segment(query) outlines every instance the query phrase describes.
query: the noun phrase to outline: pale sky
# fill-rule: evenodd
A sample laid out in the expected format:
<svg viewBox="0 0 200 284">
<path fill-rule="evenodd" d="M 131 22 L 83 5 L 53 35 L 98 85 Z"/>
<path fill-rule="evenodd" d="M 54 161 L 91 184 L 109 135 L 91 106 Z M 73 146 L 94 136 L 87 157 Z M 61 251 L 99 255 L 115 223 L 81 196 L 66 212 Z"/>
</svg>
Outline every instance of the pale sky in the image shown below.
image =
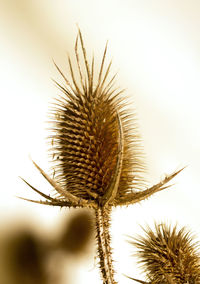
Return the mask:
<svg viewBox="0 0 200 284">
<path fill-rule="evenodd" d="M 122 273 L 143 279 L 139 269 L 133 262 L 137 260 L 131 257 L 133 249 L 126 241 L 126 235 L 135 235 L 141 232 L 140 225 L 151 224 L 155 221 L 171 223 L 186 226 L 194 232 L 200 241 L 199 205 L 200 195 L 199 166 L 200 156 L 200 46 L 200 1 L 170 0 L 166 1 L 154 0 L 104 0 L 100 1 L 94 0 L 60 0 L 56 1 L 40 0 L 0 0 L 0 70 L 1 82 L 0 86 L 1 100 L 0 108 L 1 124 L 1 179 L 0 222 L 6 224 L 8 219 L 13 219 L 17 216 L 27 216 L 25 219 L 49 230 L 53 229 L 60 215 L 66 213 L 58 209 L 28 203 L 17 199 L 15 195 L 30 198 L 38 198 L 17 176 L 22 176 L 39 189 L 48 191 L 48 185 L 34 167 L 29 159 L 30 155 L 45 171 L 49 169 L 46 138 L 48 134 L 47 114 L 50 102 L 59 94 L 51 78 L 60 80 L 52 61 L 53 58 L 67 73 L 67 53 L 72 54 L 78 25 L 81 29 L 89 55 L 94 53 L 99 63 L 106 41 L 109 41 L 108 59 L 113 58 L 113 74 L 118 70 L 117 85 L 126 89 L 126 93 L 138 114 L 138 121 L 146 155 L 149 185 L 157 183 L 161 177 L 185 166 L 187 168 L 173 180 L 174 187 L 157 194 L 148 200 L 128 208 L 114 210 L 112 232 L 116 263 L 116 267 L 119 283 L 134 283 L 125 278 Z M 81 274 L 76 276 L 74 284 L 97 283 L 98 269 L 92 269 L 94 263 L 90 260 L 80 268 Z"/>
</svg>

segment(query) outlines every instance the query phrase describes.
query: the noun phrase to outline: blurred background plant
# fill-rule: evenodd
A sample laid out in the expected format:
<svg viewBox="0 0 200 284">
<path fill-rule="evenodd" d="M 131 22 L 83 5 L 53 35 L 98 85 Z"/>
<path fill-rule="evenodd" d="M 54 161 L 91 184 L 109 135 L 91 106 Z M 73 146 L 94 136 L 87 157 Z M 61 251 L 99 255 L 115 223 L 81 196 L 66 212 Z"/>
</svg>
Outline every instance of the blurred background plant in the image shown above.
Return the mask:
<svg viewBox="0 0 200 284">
<path fill-rule="evenodd" d="M 0 257 L 0 283 L 9 284 L 31 284 L 36 283 L 40 284 L 61 283 L 73 283 L 74 273 L 73 268 L 70 272 L 71 262 L 75 262 L 78 268 L 80 262 L 85 260 L 92 253 L 92 249 L 94 246 L 94 231 L 93 229 L 94 225 L 92 216 L 88 211 L 84 210 L 81 212 L 79 211 L 68 214 L 68 218 L 63 219 L 57 232 L 53 237 L 43 229 L 39 232 L 29 225 L 24 224 L 17 219 L 13 228 L 11 221 L 9 228 L 6 228 L 1 235 L 0 242 L 0 248 L 1 252 Z"/>
</svg>

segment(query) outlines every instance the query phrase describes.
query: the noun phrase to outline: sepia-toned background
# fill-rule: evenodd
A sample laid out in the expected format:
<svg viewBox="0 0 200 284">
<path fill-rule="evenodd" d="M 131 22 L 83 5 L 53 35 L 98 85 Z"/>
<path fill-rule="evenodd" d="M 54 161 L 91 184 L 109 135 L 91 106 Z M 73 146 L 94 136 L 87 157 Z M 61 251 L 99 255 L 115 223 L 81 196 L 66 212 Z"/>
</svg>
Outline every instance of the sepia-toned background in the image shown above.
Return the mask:
<svg viewBox="0 0 200 284">
<path fill-rule="evenodd" d="M 156 221 L 188 227 L 200 241 L 199 205 L 200 201 L 200 183 L 199 179 L 200 165 L 200 58 L 200 2 L 196 0 L 170 0 L 166 1 L 154 0 L 100 0 L 60 0 L 56 1 L 42 0 L 0 0 L 0 109 L 1 133 L 0 137 L 1 155 L 0 221 L 2 234 L 17 228 L 22 223 L 43 235 L 54 238 L 62 223 L 62 218 L 72 214 L 72 210 L 47 207 L 30 203 L 16 198 L 16 196 L 37 199 L 37 195 L 33 192 L 19 179 L 20 175 L 40 190 L 48 192 L 49 186 L 32 164 L 30 158 L 34 159 L 47 172 L 49 168 L 48 146 L 46 137 L 48 136 L 48 113 L 50 105 L 59 92 L 52 80 L 62 81 L 54 67 L 53 60 L 68 74 L 67 61 L 67 54 L 74 56 L 73 52 L 78 25 L 82 32 L 89 57 L 94 53 L 97 67 L 108 39 L 108 58 L 113 60 L 113 73 L 118 72 L 116 85 L 126 89 L 126 94 L 129 98 L 130 106 L 136 109 L 148 168 L 147 179 L 150 185 L 158 182 L 160 178 L 182 167 L 187 166 L 173 181 L 173 187 L 157 194 L 148 200 L 134 206 L 113 210 L 112 238 L 114 250 L 115 266 L 119 283 L 132 283 L 123 274 L 140 278 L 144 277 L 136 264 L 137 258 L 132 256 L 134 249 L 127 241 L 129 236 L 135 236 L 142 232 L 140 226 L 151 225 Z M 98 265 L 93 248 L 86 256 L 78 260 L 73 257 L 63 270 L 62 284 L 66 283 L 64 270 L 72 274 L 71 284 L 101 283 L 98 272 Z"/>
</svg>

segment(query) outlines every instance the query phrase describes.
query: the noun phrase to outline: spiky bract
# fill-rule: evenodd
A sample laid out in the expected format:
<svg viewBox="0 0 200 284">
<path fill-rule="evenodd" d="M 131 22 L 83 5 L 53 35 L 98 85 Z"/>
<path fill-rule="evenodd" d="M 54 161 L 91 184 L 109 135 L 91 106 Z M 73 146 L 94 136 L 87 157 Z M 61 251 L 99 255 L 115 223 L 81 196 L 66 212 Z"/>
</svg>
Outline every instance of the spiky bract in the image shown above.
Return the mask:
<svg viewBox="0 0 200 284">
<path fill-rule="evenodd" d="M 144 271 L 147 277 L 148 283 L 157 284 L 182 284 L 186 283 L 191 284 L 196 284 L 200 283 L 200 262 L 199 245 L 195 243 L 191 234 L 184 228 L 178 230 L 176 226 L 172 227 L 162 224 L 159 225 L 155 224 L 155 231 L 149 228 L 145 229 L 146 236 L 140 236 L 132 242 L 138 249 L 137 255 Z"/>
</svg>

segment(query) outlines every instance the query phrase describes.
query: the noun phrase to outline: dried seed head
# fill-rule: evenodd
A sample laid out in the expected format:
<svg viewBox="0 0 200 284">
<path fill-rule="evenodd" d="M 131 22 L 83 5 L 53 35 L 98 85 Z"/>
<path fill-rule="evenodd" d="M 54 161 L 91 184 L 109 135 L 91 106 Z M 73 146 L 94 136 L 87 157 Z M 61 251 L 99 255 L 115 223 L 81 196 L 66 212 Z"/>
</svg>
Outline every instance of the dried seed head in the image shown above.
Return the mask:
<svg viewBox="0 0 200 284">
<path fill-rule="evenodd" d="M 79 29 L 75 47 L 75 54 L 78 76 L 75 77 L 74 64 L 72 68 L 71 58 L 68 59 L 71 76 L 71 80 L 68 80 L 56 64 L 55 65 L 65 81 L 64 87 L 57 83 L 63 94 L 55 102 L 51 113 L 52 123 L 50 140 L 51 150 L 54 162 L 52 177 L 47 174 L 34 162 L 35 166 L 54 189 L 57 196 L 53 197 L 46 194 L 37 189 L 22 178 L 24 182 L 36 192 L 46 199 L 45 201 L 33 200 L 22 198 L 36 203 L 55 206 L 96 208 L 127 205 L 136 203 L 148 198 L 155 193 L 169 187 L 167 183 L 184 169 L 181 169 L 169 175 L 167 175 L 158 183 L 141 191 L 146 186 L 144 180 L 144 173 L 145 169 L 143 159 L 143 154 L 141 150 L 141 142 L 135 121 L 135 113 L 128 110 L 122 90 L 118 91 L 113 87 L 115 76 L 110 77 L 110 73 L 111 61 L 105 69 L 105 61 L 107 49 L 107 44 L 106 46 L 99 71 L 95 72 L 94 61 L 89 65 L 81 33 Z M 83 64 L 80 64 L 78 48 L 79 41 L 83 57 Z"/>
<path fill-rule="evenodd" d="M 50 138 L 53 143 L 51 150 L 54 156 L 54 162 L 55 180 L 67 191 L 78 197 L 99 202 L 109 189 L 113 181 L 118 179 L 118 185 L 115 194 L 111 197 L 112 193 L 106 198 L 112 198 L 114 204 L 117 204 L 117 200 L 134 188 L 140 189 L 143 185 L 143 179 L 144 165 L 140 145 L 140 140 L 135 122 L 132 120 L 132 131 L 130 127 L 131 117 L 135 118 L 129 114 L 123 101 L 120 95 L 123 91 L 117 91 L 113 86 L 115 76 L 108 80 L 111 64 L 104 70 L 107 45 L 104 52 L 97 80 L 94 79 L 94 59 L 90 67 L 87 59 L 82 37 L 80 30 L 75 45 L 75 54 L 79 79 L 75 79 L 75 73 L 70 58 L 68 59 L 71 75 L 71 83 L 64 75 L 58 67 L 56 66 L 64 79 L 66 85 L 62 86 L 57 83 L 63 93 L 60 99 L 56 101 L 53 110 L 53 116 L 54 131 Z M 80 65 L 78 49 L 78 44 L 79 40 L 84 60 L 84 66 Z M 81 70 L 84 68 L 86 74 Z"/>
<path fill-rule="evenodd" d="M 178 231 L 177 227 L 172 228 L 164 224 L 158 225 L 155 224 L 155 232 L 148 228 L 145 230 L 146 236 L 145 237 L 139 236 L 133 243 L 138 249 L 139 264 L 141 263 L 149 283 L 176 284 L 181 284 L 185 283 L 194 284 L 200 283 L 200 262 L 199 245 L 193 241 L 192 235 L 183 228 Z"/>
</svg>

